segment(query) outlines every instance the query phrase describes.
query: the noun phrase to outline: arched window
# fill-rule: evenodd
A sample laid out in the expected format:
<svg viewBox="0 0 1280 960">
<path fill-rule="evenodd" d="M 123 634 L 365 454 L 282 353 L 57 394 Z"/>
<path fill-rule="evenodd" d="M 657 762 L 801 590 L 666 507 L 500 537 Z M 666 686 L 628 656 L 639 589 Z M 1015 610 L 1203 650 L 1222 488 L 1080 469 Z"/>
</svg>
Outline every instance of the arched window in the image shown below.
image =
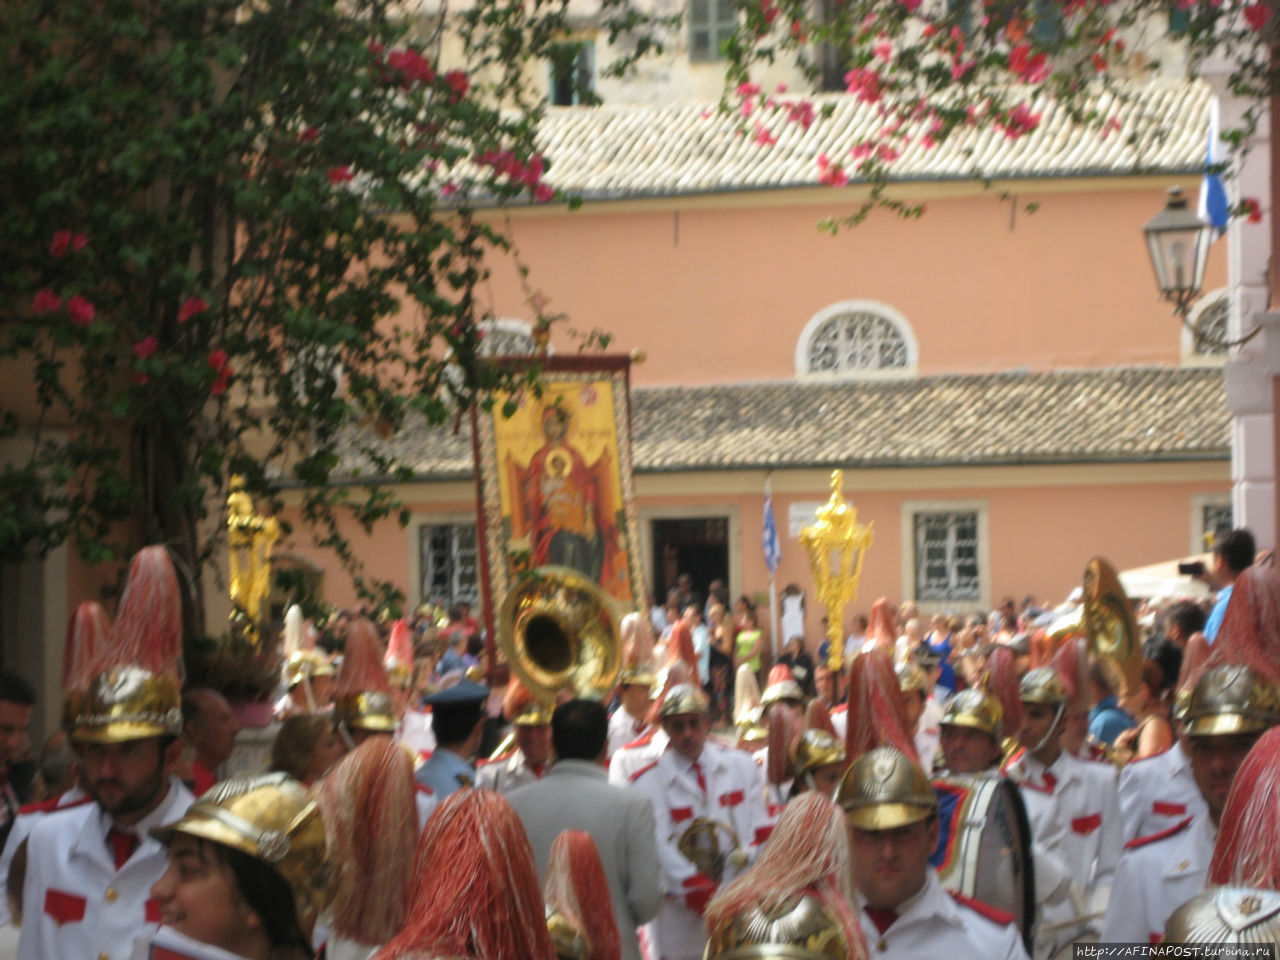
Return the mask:
<svg viewBox="0 0 1280 960">
<path fill-rule="evenodd" d="M 497 318 L 480 322 L 479 326 L 483 333 L 479 350 L 480 356 L 509 356 L 531 354 L 536 350 L 531 327 L 528 323 L 517 319 Z"/>
<path fill-rule="evenodd" d="M 1223 344 L 1229 339 L 1230 296 L 1228 288 L 1219 288 L 1204 295 L 1190 308 L 1182 334 L 1182 349 L 1184 362 L 1219 362 L 1226 359 L 1229 351 Z"/>
<path fill-rule="evenodd" d="M 917 346 L 911 327 L 904 317 L 887 305 L 872 301 L 859 300 L 840 302 L 822 310 L 807 323 L 800 336 L 796 351 L 797 374 L 830 376 L 907 375 L 913 373 L 917 364 Z"/>
</svg>

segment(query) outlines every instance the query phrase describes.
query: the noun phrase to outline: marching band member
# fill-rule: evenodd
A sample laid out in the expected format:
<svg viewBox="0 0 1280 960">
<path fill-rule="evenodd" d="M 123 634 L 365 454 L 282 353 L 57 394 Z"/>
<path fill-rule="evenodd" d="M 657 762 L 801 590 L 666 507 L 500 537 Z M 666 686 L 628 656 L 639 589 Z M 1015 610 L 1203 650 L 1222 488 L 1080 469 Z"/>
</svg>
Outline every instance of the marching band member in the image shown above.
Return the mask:
<svg viewBox="0 0 1280 960">
<path fill-rule="evenodd" d="M 408 751 L 385 736 L 366 740 L 337 764 L 316 790 L 316 800 L 324 820 L 331 873 L 332 908 L 327 916 L 328 939 L 324 949 L 327 960 L 365 960 L 400 930 L 403 925 L 413 870 L 413 854 L 421 824 L 414 800 L 416 793 L 412 760 Z"/>
<path fill-rule="evenodd" d="M 625 745 L 639 739 L 650 730 L 651 724 L 648 717 L 652 702 L 651 692 L 656 678 L 651 665 L 641 664 L 622 668 L 619 677 L 619 703 L 609 720 L 608 753 L 610 758 Z"/>
<path fill-rule="evenodd" d="M 279 773 L 228 779 L 216 785 L 191 806 L 180 819 L 151 831 L 167 847 L 168 868 L 151 889 L 164 926 L 152 936 L 149 957 L 200 960 L 311 960 L 310 939 L 317 916 L 328 901 L 325 831 L 317 808 L 304 786 Z"/>
<path fill-rule="evenodd" d="M 128 582 L 106 648 L 96 660 L 94 681 L 78 703 L 71 735 L 82 760 L 82 782 L 94 802 L 50 813 L 32 825 L 27 842 L 27 865 L 22 901 L 26 908 L 18 948 L 18 960 L 49 960 L 92 956 L 107 960 L 129 957 L 136 936 L 153 932 L 160 921 L 159 905 L 149 891 L 166 869 L 165 849 L 148 833 L 151 827 L 179 819 L 194 799 L 172 773 L 182 751 L 179 666 L 181 655 L 182 616 L 178 582 L 166 549 L 152 545 L 133 557 Z"/>
<path fill-rule="evenodd" d="M 1185 717 L 1192 773 L 1208 808 L 1207 816 L 1188 816 L 1166 831 L 1128 842 L 1119 860 L 1101 938 L 1105 942 L 1157 942 L 1172 911 L 1204 887 L 1223 809 L 1237 770 L 1262 732 L 1280 721 L 1280 693 L 1245 666 L 1218 666 L 1205 671 L 1193 689 Z"/>
<path fill-rule="evenodd" d="M 669 743 L 666 731 L 660 722 L 660 711 L 668 692 L 678 686 L 693 683 L 693 672 L 682 662 L 676 661 L 660 673 L 654 687 L 660 691 L 653 700 L 650 710 L 650 729 L 640 737 L 626 744 L 613 755 L 610 761 L 608 772 L 609 783 L 618 786 L 627 786 L 641 770 L 646 769 L 658 760 L 667 748 Z"/>
<path fill-rule="evenodd" d="M 1175 825 L 1187 816 L 1203 816 L 1207 811 L 1202 794 L 1196 784 L 1191 769 L 1188 743 L 1183 730 L 1179 730 L 1172 746 L 1166 751 L 1129 762 L 1120 770 L 1118 788 L 1123 841 L 1127 843 L 1135 838 L 1160 832 Z"/>
<path fill-rule="evenodd" d="M 830 731 L 819 728 L 811 728 L 804 731 L 791 750 L 792 787 L 790 796 L 794 798 L 808 792 L 816 792 L 827 798 L 832 797 L 848 765 L 846 752 L 843 745 Z"/>
<path fill-rule="evenodd" d="M 428 788 L 439 802 L 459 789 L 474 786 L 475 772 L 472 762 L 483 736 L 486 716 L 485 707 L 489 694 L 487 687 L 463 680 L 424 699 L 424 703 L 432 707 L 432 722 L 438 745 L 430 759 L 418 769 L 415 775 L 418 783 Z"/>
<path fill-rule="evenodd" d="M 329 708 L 333 699 L 336 670 L 327 657 L 315 648 L 314 637 L 305 621 L 300 607 L 294 603 L 286 612 L 282 643 L 284 657 L 283 682 L 286 692 L 275 704 L 275 713 L 278 720 L 304 713 L 323 712 Z"/>
<path fill-rule="evenodd" d="M 1058 851 L 1094 911 L 1104 910 L 1121 844 L 1122 831 L 1114 770 L 1110 765 L 1080 760 L 1062 749 L 1063 720 L 1068 706 L 1065 688 L 1053 667 L 1042 667 L 1030 671 L 1022 678 L 1019 693 L 1024 719 L 1018 738 L 1022 747 L 1006 765 L 1005 772 L 1017 783 L 1034 788 L 1023 794 L 1036 838 L 1048 834 L 1044 824 L 1036 824 L 1036 817 L 1049 811 L 1068 827 Z M 1046 794 L 1056 801 L 1052 808 L 1038 801 Z"/>
<path fill-rule="evenodd" d="M 652 954 L 667 960 L 701 960 L 707 939 L 701 916 L 718 887 L 744 869 L 771 829 L 764 802 L 764 785 L 760 770 L 747 754 L 707 741 L 710 723 L 708 698 L 698 686 L 682 683 L 668 690 L 660 711 L 661 723 L 670 743 L 659 759 L 633 776 L 632 785 L 649 799 L 654 811 L 660 857 L 668 894 L 650 929 Z M 711 854 L 729 849 L 728 857 Z"/>
<path fill-rule="evenodd" d="M 409 907 L 403 927 L 384 948 L 374 955 L 374 960 L 421 960 L 425 958 L 448 958 L 452 960 L 556 960 L 546 923 L 545 909 L 530 844 L 513 809 L 502 795 L 490 790 L 457 790 L 439 805 L 418 842 Z"/>
<path fill-rule="evenodd" d="M 847 960 L 865 960 L 868 954 L 865 939 L 853 908 L 852 869 L 847 828 L 841 810 L 824 795 L 812 791 L 790 803 L 753 867 L 716 895 L 707 908 L 706 919 L 709 936 L 706 960 L 752 957 L 785 957 L 791 960 L 820 960 L 837 957 Z"/>
<path fill-rule="evenodd" d="M 1259 738 L 1242 763 L 1234 779 L 1220 819 L 1220 826 L 1209 870 L 1208 882 L 1213 885 L 1258 888 L 1280 891 L 1280 727 L 1272 727 Z"/>
<path fill-rule="evenodd" d="M 936 685 L 930 682 L 931 673 L 936 673 L 936 668 L 927 668 L 919 662 L 908 661 L 897 666 L 895 670 L 907 709 L 908 728 L 914 739 L 918 758 L 927 775 L 932 773 L 934 760 L 938 750 L 940 735 L 940 721 L 943 709 L 936 694 Z"/>
<path fill-rule="evenodd" d="M 477 786 L 508 794 L 521 786 L 541 779 L 552 760 L 551 723 L 552 707 L 548 704 L 538 701 L 518 678 L 513 677 L 509 683 L 503 698 L 503 714 L 514 727 L 514 748 L 477 762 Z"/>
<path fill-rule="evenodd" d="M 939 841 L 938 798 L 920 767 L 892 747 L 877 747 L 859 758 L 845 774 L 835 800 L 844 809 L 850 832 L 856 901 L 863 932 L 876 955 L 888 958 L 973 957 L 1026 960 L 1027 956 L 1012 917 L 977 901 L 944 890 L 929 859 Z"/>
</svg>

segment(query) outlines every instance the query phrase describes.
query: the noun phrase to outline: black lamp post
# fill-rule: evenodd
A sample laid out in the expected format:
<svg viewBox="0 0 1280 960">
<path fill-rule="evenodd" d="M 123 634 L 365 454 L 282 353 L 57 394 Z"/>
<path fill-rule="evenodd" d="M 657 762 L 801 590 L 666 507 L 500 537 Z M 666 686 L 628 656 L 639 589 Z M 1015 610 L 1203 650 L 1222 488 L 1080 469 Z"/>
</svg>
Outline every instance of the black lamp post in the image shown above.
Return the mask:
<svg viewBox="0 0 1280 960">
<path fill-rule="evenodd" d="M 1166 205 L 1143 229 L 1161 298 L 1173 303 L 1175 313 L 1185 320 L 1191 303 L 1199 294 L 1203 284 L 1209 249 L 1213 239 L 1213 228 L 1200 220 L 1195 211 L 1189 209 L 1187 199 L 1179 186 L 1169 189 Z"/>
</svg>

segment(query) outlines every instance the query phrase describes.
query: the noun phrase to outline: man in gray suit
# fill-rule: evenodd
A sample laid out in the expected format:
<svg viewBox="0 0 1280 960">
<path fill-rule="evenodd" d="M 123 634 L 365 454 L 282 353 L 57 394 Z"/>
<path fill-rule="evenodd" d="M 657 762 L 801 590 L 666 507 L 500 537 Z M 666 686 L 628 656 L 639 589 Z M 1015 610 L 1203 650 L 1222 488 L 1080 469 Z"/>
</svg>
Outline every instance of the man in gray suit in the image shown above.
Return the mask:
<svg viewBox="0 0 1280 960">
<path fill-rule="evenodd" d="M 586 831 L 595 840 L 608 882 L 624 960 L 641 960 L 636 928 L 652 920 L 658 912 L 664 892 L 652 806 L 644 795 L 608 784 L 604 767 L 608 728 L 607 713 L 598 702 L 572 699 L 556 708 L 551 721 L 553 746 L 558 759 L 541 780 L 521 787 L 509 794 L 507 798 L 521 819 L 531 842 L 541 877 L 545 877 L 550 850 L 556 837 L 566 829 Z"/>
</svg>

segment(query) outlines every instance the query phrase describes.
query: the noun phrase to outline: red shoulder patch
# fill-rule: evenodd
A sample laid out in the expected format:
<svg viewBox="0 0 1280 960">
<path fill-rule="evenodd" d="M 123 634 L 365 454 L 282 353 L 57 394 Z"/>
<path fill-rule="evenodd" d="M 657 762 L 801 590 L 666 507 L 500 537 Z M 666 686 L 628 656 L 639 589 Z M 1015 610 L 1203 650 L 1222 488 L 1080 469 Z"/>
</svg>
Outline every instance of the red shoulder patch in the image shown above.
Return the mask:
<svg viewBox="0 0 1280 960">
<path fill-rule="evenodd" d="M 416 791 L 430 796 L 434 796 L 434 790 L 425 784 L 415 780 L 414 782 Z"/>
<path fill-rule="evenodd" d="M 1042 783 L 1038 784 L 1030 780 L 1024 780 L 1018 779 L 1014 781 L 1020 789 L 1030 789 L 1048 795 L 1052 795 L 1054 791 L 1052 787 Z"/>
<path fill-rule="evenodd" d="M 1135 849 L 1168 837 L 1180 832 L 1188 827 L 1194 819 L 1194 815 L 1185 818 L 1173 826 L 1162 831 L 1142 837 L 1138 837 L 1125 844 L 1125 849 Z"/>
<path fill-rule="evenodd" d="M 648 745 L 652 740 L 657 730 L 650 729 L 650 731 L 638 738 L 630 742 L 623 745 L 622 749 L 627 749 L 636 748 Z"/>
<path fill-rule="evenodd" d="M 23 806 L 19 810 L 19 814 L 49 813 L 76 808 L 92 802 L 92 797 L 85 796 L 65 804 L 59 804 L 63 796 L 59 796 L 48 800 Z"/>
<path fill-rule="evenodd" d="M 847 703 L 841 703 L 829 709 L 829 714 L 833 715 L 840 713 L 847 712 L 848 707 Z"/>
<path fill-rule="evenodd" d="M 655 760 L 631 774 L 629 778 L 629 782 L 634 782 L 641 776 L 658 765 L 658 761 Z"/>
<path fill-rule="evenodd" d="M 1000 772 L 1008 777 L 1009 771 L 1015 764 L 1018 764 L 1026 753 L 1026 747 L 1020 747 L 1013 755 L 1009 757 L 1001 767 Z"/>
<path fill-rule="evenodd" d="M 1013 915 L 984 902 L 966 896 L 953 890 L 946 891 L 960 904 L 988 919 L 1001 925 L 1011 925 L 1015 919 Z"/>
</svg>

